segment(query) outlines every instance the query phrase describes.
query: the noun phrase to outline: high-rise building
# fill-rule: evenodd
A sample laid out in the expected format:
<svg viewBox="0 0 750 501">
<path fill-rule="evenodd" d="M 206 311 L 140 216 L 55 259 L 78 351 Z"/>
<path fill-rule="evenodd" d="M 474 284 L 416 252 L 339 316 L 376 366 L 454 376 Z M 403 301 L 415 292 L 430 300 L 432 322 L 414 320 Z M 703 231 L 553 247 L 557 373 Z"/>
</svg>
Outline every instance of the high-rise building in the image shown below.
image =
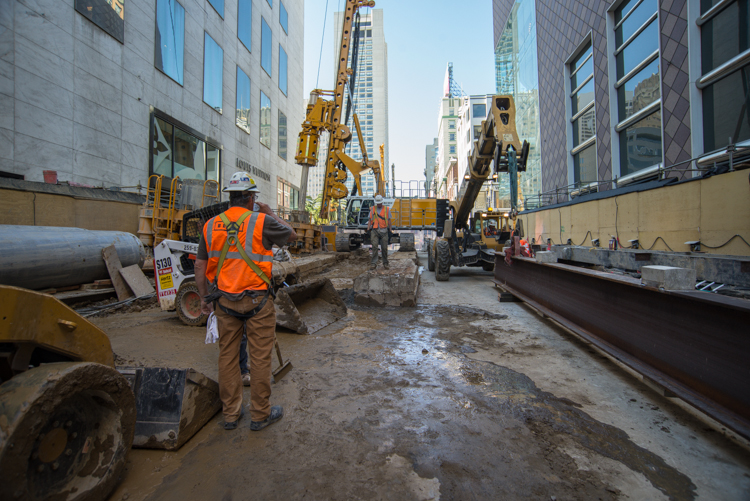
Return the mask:
<svg viewBox="0 0 750 501">
<path fill-rule="evenodd" d="M 433 190 L 434 192 L 433 182 L 435 175 L 438 150 L 438 139 L 434 137 L 433 143 L 425 146 L 425 168 L 424 172 L 425 178 L 425 193 L 429 195 Z"/>
<path fill-rule="evenodd" d="M 161 174 L 169 178 L 216 180 L 225 185 L 235 171 L 249 171 L 261 189 L 260 199 L 273 207 L 297 208 L 302 169 L 294 161 L 294 146 L 303 118 L 303 0 L 209 0 L 200 2 L 177 0 L 92 0 L 82 1 L 36 0 L 32 6 L 14 8 L 15 2 L 2 2 L 0 22 L 8 40 L 13 40 L 0 68 L 0 109 L 12 111 L 0 120 L 0 177 L 22 177 L 30 181 L 42 181 L 44 170 L 55 170 L 59 181 L 106 187 L 146 186 L 151 174 Z"/>
<path fill-rule="evenodd" d="M 465 176 L 469 174 L 469 158 L 475 141 L 481 134 L 481 123 L 486 119 L 492 103 L 493 94 L 487 95 L 475 95 L 462 97 L 458 111 L 457 128 L 457 163 L 459 183 L 460 186 L 458 196 L 463 197 L 467 184 Z M 484 184 L 475 205 L 478 210 L 494 205 L 497 200 L 497 183 L 491 176 Z"/>
<path fill-rule="evenodd" d="M 347 146 L 346 153 L 355 160 L 361 160 L 365 151 L 369 159 L 380 160 L 379 145 L 384 144 L 384 160 L 382 167 L 386 182 L 390 181 L 388 125 L 388 57 L 383 26 L 383 9 L 360 9 L 358 43 L 356 47 L 358 54 L 356 72 L 354 76 L 354 85 L 352 89 L 347 89 L 351 102 L 351 110 L 347 124 L 352 133 L 352 140 Z M 334 60 L 338 60 L 343 13 L 336 11 L 334 19 Z M 365 195 L 373 195 L 377 188 L 374 176 L 370 173 L 362 176 L 362 188 Z M 353 113 L 357 113 L 361 125 L 364 143 L 360 144 L 353 118 Z M 354 177 L 350 174 L 345 184 L 351 193 L 354 186 Z M 355 49 L 354 45 L 349 52 L 349 66 Z M 342 114 L 342 122 L 346 117 L 346 108 Z M 344 103 L 345 109 L 350 99 L 345 99 Z"/>
<path fill-rule="evenodd" d="M 684 179 L 700 175 L 697 169 L 690 170 L 689 159 L 713 152 L 726 159 L 728 142 L 750 144 L 750 129 L 747 125 L 745 101 L 747 94 L 744 84 L 750 61 L 745 41 L 748 24 L 745 1 L 701 2 L 697 0 L 626 0 L 551 2 L 532 0 L 493 0 L 493 14 L 497 92 L 514 94 L 519 135 L 531 143 L 528 171 L 522 177 L 521 190 L 527 197 L 541 191 L 548 194 L 542 201 L 566 199 L 569 189 L 603 191 L 617 188 L 631 181 L 664 175 Z"/>
</svg>

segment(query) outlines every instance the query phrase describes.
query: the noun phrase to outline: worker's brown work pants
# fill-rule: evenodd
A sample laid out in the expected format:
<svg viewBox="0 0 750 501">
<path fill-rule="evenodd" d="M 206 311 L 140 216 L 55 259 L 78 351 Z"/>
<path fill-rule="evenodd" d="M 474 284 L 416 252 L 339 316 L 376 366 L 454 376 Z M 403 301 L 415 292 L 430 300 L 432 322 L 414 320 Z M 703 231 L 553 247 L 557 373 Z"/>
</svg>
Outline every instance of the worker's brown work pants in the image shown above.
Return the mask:
<svg viewBox="0 0 750 501">
<path fill-rule="evenodd" d="M 378 258 L 378 246 L 380 246 L 383 263 L 385 266 L 389 266 L 388 257 L 388 242 L 389 244 L 388 231 L 385 227 L 380 229 L 371 229 L 371 236 L 372 251 L 371 260 L 371 266 L 376 266 Z"/>
<path fill-rule="evenodd" d="M 264 307 L 253 317 L 245 321 L 228 314 L 219 308 L 215 309 L 219 334 L 219 387 L 225 421 L 232 422 L 238 419 L 241 411 L 243 386 L 239 364 L 239 354 L 245 322 L 250 360 L 251 390 L 251 402 L 250 413 L 252 421 L 263 421 L 270 415 L 271 375 L 271 359 L 274 341 L 276 318 L 273 300 L 269 297 Z M 241 313 L 249 312 L 259 305 L 263 298 L 259 296 L 255 298 L 245 297 L 235 303 L 223 297 L 219 299 L 219 304 Z"/>
</svg>

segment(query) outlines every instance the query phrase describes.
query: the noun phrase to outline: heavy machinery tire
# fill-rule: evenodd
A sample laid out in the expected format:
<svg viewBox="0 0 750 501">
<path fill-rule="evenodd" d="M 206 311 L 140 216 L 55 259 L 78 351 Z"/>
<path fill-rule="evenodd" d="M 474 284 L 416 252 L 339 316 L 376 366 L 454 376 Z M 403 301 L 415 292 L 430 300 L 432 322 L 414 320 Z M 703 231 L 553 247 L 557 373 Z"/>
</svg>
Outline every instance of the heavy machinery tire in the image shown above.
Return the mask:
<svg viewBox="0 0 750 501">
<path fill-rule="evenodd" d="M 202 326 L 207 324 L 208 315 L 201 312 L 201 298 L 195 281 L 184 281 L 180 286 L 177 292 L 175 300 L 175 309 L 180 320 L 185 324 L 191 326 Z"/>
<path fill-rule="evenodd" d="M 436 249 L 436 264 L 435 276 L 437 281 L 448 281 L 450 273 L 451 262 L 449 242 L 443 239 L 435 241 Z"/>
<path fill-rule="evenodd" d="M 435 270 L 434 246 L 433 239 L 426 240 L 427 254 L 428 270 L 434 272 Z"/>
<path fill-rule="evenodd" d="M 351 250 L 350 243 L 349 234 L 345 233 L 336 233 L 335 238 L 335 246 L 336 252 L 350 252 Z"/>
<path fill-rule="evenodd" d="M 411 252 L 415 251 L 415 238 L 413 233 L 399 233 L 400 242 L 399 251 L 404 252 Z"/>
<path fill-rule="evenodd" d="M 67 362 L 42 365 L 15 376 L 0 386 L 0 424 L 0 469 L 3 479 L 0 499 L 37 500 L 53 498 L 78 501 L 106 499 L 119 480 L 125 465 L 126 455 L 132 444 L 136 419 L 135 397 L 126 378 L 112 367 L 90 362 Z"/>
<path fill-rule="evenodd" d="M 485 271 L 491 272 L 493 271 L 495 266 L 494 263 L 492 263 L 482 262 L 482 269 Z"/>
</svg>

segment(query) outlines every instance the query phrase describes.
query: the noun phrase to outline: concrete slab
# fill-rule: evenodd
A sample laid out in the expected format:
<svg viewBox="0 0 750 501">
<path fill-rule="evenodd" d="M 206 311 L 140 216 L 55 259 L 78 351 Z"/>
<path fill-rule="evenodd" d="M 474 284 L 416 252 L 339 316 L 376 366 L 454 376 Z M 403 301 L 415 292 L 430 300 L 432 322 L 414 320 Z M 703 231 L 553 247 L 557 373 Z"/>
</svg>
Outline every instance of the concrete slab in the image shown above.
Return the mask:
<svg viewBox="0 0 750 501">
<path fill-rule="evenodd" d="M 643 266 L 641 271 L 642 275 L 642 283 L 648 286 L 670 290 L 694 290 L 696 282 L 696 271 L 692 269 L 656 265 L 654 266 Z"/>
<path fill-rule="evenodd" d="M 552 251 L 541 251 L 536 253 L 535 258 L 538 263 L 556 263 L 558 260 L 556 252 Z"/>
<path fill-rule="evenodd" d="M 354 279 L 353 287 L 355 295 L 355 302 L 362 305 L 379 306 L 416 306 L 420 275 L 419 275 L 415 252 L 389 254 L 390 270 L 385 270 L 380 264 L 376 270 L 366 272 Z"/>
</svg>

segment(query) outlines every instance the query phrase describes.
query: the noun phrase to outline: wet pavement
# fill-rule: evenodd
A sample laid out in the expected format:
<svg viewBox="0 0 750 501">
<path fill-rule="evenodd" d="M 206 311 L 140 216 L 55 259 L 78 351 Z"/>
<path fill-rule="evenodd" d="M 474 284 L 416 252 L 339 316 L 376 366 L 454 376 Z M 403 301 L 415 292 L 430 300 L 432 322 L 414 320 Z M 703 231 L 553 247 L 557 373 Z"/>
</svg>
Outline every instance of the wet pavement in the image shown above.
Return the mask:
<svg viewBox="0 0 750 501">
<path fill-rule="evenodd" d="M 261 432 L 251 432 L 246 420 L 234 432 L 223 431 L 219 414 L 179 452 L 131 450 L 125 479 L 110 499 L 407 499 L 747 499 L 750 491 L 750 454 L 586 346 L 548 324 L 520 303 L 499 303 L 489 280 L 492 274 L 476 269 L 456 269 L 448 282 L 435 282 L 433 273 L 424 271 L 417 308 L 379 308 L 351 305 L 348 317 L 308 337 L 278 331 L 284 357 L 292 360 L 295 369 L 273 387 L 272 404 L 285 406 L 285 418 Z M 215 378 L 216 347 L 203 345 L 203 329 L 180 326 L 169 314 L 153 310 L 97 320 L 111 336 L 115 352 L 125 360 L 189 365 Z"/>
</svg>

